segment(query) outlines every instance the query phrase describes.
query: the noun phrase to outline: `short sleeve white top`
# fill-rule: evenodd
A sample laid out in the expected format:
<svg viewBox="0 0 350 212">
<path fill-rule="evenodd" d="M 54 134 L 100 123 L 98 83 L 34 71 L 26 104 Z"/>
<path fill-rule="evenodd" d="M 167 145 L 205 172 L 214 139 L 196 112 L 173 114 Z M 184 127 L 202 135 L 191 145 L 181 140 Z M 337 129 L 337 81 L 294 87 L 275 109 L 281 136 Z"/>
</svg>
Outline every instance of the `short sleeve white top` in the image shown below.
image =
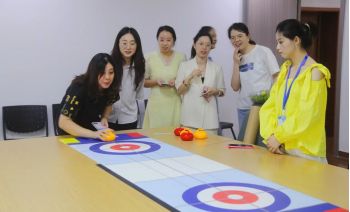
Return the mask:
<svg viewBox="0 0 350 212">
<path fill-rule="evenodd" d="M 270 90 L 273 80 L 272 75 L 279 72 L 279 66 L 275 57 L 270 49 L 264 46 L 256 45 L 251 51 L 243 56 L 239 67 L 240 73 L 240 79 L 241 87 L 239 92 L 238 109 L 249 109 L 252 103 L 250 96 L 255 95 L 263 90 Z"/>
</svg>

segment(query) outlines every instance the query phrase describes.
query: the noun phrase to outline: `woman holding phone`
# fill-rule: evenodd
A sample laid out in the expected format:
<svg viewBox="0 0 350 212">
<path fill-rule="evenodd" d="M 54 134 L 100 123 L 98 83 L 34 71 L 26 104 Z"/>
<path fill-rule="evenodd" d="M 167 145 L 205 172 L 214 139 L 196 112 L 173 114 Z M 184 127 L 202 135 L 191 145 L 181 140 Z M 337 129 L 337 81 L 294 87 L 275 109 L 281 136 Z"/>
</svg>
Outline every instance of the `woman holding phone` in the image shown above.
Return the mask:
<svg viewBox="0 0 350 212">
<path fill-rule="evenodd" d="M 175 80 L 180 63 L 185 60 L 185 55 L 174 50 L 174 46 L 176 41 L 176 35 L 175 30 L 170 26 L 166 25 L 164 26 L 160 26 L 157 32 L 156 37 L 158 42 L 159 50 L 148 54 L 146 57 L 146 69 L 144 86 L 151 89 L 151 93 L 147 105 L 143 124 L 143 128 L 172 127 L 179 127 L 181 102 L 180 96 L 177 94 L 175 86 Z"/>
</svg>

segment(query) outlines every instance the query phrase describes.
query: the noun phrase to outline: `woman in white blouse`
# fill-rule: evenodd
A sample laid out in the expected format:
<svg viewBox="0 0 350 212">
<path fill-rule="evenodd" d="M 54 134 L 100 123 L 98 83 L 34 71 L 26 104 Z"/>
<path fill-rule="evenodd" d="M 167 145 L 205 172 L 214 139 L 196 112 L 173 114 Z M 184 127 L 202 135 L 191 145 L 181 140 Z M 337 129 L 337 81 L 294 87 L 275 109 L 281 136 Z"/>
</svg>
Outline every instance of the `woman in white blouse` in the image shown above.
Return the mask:
<svg viewBox="0 0 350 212">
<path fill-rule="evenodd" d="M 208 56 L 211 49 L 212 39 L 208 33 L 201 31 L 200 30 L 194 39 L 191 56 L 191 60 L 181 63 L 175 83 L 178 92 L 182 97 L 181 124 L 186 127 L 193 128 L 202 128 L 214 134 L 217 133 L 218 125 L 218 119 L 217 106 L 215 98 L 217 96 L 223 96 L 225 91 L 223 72 L 221 67 L 208 59 Z"/>
</svg>

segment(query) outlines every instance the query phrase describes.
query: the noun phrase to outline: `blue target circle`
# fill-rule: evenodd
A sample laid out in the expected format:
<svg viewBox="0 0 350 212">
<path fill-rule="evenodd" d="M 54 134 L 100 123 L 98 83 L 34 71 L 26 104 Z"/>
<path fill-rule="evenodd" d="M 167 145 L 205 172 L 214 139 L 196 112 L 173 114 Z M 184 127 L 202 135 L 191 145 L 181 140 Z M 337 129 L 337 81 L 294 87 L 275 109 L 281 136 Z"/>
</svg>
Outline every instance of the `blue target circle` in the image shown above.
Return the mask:
<svg viewBox="0 0 350 212">
<path fill-rule="evenodd" d="M 224 182 L 216 183 L 204 184 L 193 187 L 185 191 L 182 196 L 183 200 L 189 204 L 195 207 L 208 211 L 228 212 L 229 211 L 241 211 L 252 212 L 264 210 L 271 211 L 279 211 L 289 206 L 291 202 L 290 198 L 282 192 L 275 189 L 260 185 L 244 183 Z M 273 196 L 274 202 L 270 205 L 266 207 L 257 209 L 237 210 L 232 209 L 220 208 L 213 206 L 207 204 L 198 199 L 198 193 L 206 189 L 220 186 L 238 186 L 250 188 L 258 189 L 264 192 L 268 193 Z M 201 203 L 199 204 L 193 204 L 195 203 Z"/>
<path fill-rule="evenodd" d="M 121 143 L 136 144 L 142 144 L 150 146 L 148 147 L 150 148 L 141 151 L 137 151 L 137 150 L 131 152 L 127 152 L 115 151 L 112 152 L 108 151 L 104 151 L 104 150 L 100 148 L 105 145 L 109 145 L 112 143 L 100 143 L 90 146 L 90 150 L 97 153 L 107 154 L 114 155 L 129 155 L 138 154 L 147 153 L 159 150 L 161 148 L 160 145 L 154 143 L 143 141 L 125 141 L 121 142 L 114 142 L 116 143 L 113 143 L 117 145 Z"/>
</svg>

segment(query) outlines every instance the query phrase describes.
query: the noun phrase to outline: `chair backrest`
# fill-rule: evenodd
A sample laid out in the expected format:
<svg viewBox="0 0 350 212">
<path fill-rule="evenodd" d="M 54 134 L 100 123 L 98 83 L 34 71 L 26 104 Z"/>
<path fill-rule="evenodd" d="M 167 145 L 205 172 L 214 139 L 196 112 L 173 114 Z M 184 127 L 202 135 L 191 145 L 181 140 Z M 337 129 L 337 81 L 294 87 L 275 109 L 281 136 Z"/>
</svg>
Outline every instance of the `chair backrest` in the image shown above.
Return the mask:
<svg viewBox="0 0 350 212">
<path fill-rule="evenodd" d="M 138 113 L 137 126 L 140 130 L 142 127 L 144 116 L 148 101 L 148 99 L 143 99 L 145 100 L 136 100 L 137 105 L 138 109 Z"/>
<path fill-rule="evenodd" d="M 52 116 L 53 120 L 54 132 L 56 136 L 63 135 L 67 135 L 67 133 L 59 128 L 58 125 L 58 121 L 61 109 L 61 104 L 52 104 Z"/>
<path fill-rule="evenodd" d="M 3 127 L 3 134 L 5 140 L 26 138 L 29 137 L 41 137 L 48 136 L 48 124 L 47 109 L 46 105 L 18 105 L 16 106 L 6 106 L 2 107 Z"/>
<path fill-rule="evenodd" d="M 215 100 L 215 101 L 217 108 L 218 120 L 219 118 L 219 101 L 217 96 L 214 96 Z"/>
<path fill-rule="evenodd" d="M 234 132 L 233 127 L 234 124 L 230 122 L 225 122 L 220 120 L 219 102 L 219 100 L 218 99 L 215 95 L 216 106 L 217 104 L 217 110 L 219 126 L 217 133 L 218 135 L 222 135 L 222 133 L 223 129 L 227 129 L 230 128 L 234 139 L 236 140 L 236 136 Z"/>
</svg>

